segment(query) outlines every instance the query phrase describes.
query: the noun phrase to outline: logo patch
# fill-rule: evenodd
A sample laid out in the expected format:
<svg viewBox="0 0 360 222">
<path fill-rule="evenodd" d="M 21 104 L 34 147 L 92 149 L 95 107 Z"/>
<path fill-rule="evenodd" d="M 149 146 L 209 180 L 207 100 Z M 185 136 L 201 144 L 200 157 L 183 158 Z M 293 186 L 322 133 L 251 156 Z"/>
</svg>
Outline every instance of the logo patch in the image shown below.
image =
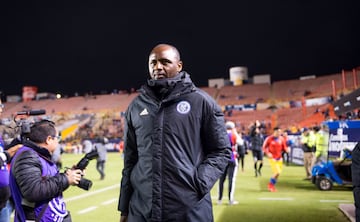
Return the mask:
<svg viewBox="0 0 360 222">
<path fill-rule="evenodd" d="M 140 116 L 147 115 L 149 114 L 146 108 L 144 108 L 144 109 L 140 114 Z"/>
<path fill-rule="evenodd" d="M 189 102 L 185 101 L 182 101 L 178 103 L 176 108 L 178 112 L 182 114 L 186 114 L 191 110 L 191 106 Z"/>
</svg>

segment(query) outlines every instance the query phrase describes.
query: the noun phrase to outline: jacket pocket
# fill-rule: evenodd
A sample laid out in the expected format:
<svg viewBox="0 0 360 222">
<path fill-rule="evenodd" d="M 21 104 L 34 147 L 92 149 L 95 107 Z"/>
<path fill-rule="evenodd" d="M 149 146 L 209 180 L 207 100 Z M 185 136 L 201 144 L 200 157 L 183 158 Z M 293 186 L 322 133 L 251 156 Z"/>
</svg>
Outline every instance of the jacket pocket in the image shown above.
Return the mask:
<svg viewBox="0 0 360 222">
<path fill-rule="evenodd" d="M 211 198 L 210 194 L 208 193 L 188 211 L 186 216 L 187 222 L 212 222 L 213 220 L 213 214 Z"/>
</svg>

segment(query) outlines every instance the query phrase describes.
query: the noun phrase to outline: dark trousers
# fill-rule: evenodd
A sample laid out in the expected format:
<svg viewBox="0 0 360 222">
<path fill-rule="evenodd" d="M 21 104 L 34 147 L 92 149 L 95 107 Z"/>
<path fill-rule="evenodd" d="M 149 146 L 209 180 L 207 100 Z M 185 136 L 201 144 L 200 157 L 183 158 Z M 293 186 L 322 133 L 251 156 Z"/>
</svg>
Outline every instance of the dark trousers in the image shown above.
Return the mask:
<svg viewBox="0 0 360 222">
<path fill-rule="evenodd" d="M 97 161 L 96 166 L 97 171 L 100 173 L 101 179 L 104 179 L 105 175 L 104 169 L 105 167 L 105 161 L 103 160 L 101 161 Z"/>
<path fill-rule="evenodd" d="M 220 178 L 219 181 L 219 193 L 218 200 L 222 200 L 223 194 L 224 183 L 226 179 L 226 177 L 228 177 L 228 181 L 229 201 L 231 198 L 231 193 L 233 188 L 232 186 L 232 182 L 234 177 L 235 167 L 236 167 L 235 162 L 230 162 L 227 166 L 224 172 Z"/>
<path fill-rule="evenodd" d="M 283 163 L 287 165 L 289 165 L 290 160 L 289 153 L 283 151 L 282 153 Z"/>
</svg>

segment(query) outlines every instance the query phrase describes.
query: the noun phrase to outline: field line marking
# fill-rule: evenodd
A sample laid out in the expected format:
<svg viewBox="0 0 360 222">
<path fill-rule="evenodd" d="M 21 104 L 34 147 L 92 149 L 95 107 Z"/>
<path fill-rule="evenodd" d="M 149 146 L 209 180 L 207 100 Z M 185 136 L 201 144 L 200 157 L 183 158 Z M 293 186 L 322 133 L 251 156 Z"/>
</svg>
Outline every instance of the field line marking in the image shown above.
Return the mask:
<svg viewBox="0 0 360 222">
<path fill-rule="evenodd" d="M 348 203 L 346 202 L 351 202 L 353 201 L 345 200 L 319 200 L 319 202 L 341 202 Z"/>
<path fill-rule="evenodd" d="M 109 186 L 95 191 L 91 191 L 83 194 L 68 198 L 65 198 L 65 201 L 68 202 L 80 199 L 87 197 L 103 192 L 105 192 L 105 191 L 117 188 L 121 187 L 120 186 L 120 184 L 116 184 L 116 185 Z"/>
<path fill-rule="evenodd" d="M 117 199 L 119 198 L 114 198 L 109 200 L 108 200 L 101 203 L 102 205 L 106 205 L 111 204 L 119 200 Z"/>
<path fill-rule="evenodd" d="M 291 201 L 295 199 L 291 197 L 277 198 L 269 197 L 265 197 L 263 198 L 257 198 L 260 200 L 274 200 L 287 201 Z"/>
<path fill-rule="evenodd" d="M 89 207 L 77 212 L 79 214 L 84 214 L 88 212 L 92 211 L 98 208 L 97 206 L 91 206 L 93 207 Z"/>
</svg>

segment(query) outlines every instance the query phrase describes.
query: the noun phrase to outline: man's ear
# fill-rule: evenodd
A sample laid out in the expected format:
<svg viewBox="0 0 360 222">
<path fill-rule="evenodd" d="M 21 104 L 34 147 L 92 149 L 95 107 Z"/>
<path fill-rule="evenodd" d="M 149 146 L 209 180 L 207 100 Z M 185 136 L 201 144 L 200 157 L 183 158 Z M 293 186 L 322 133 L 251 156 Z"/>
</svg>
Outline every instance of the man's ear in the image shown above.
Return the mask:
<svg viewBox="0 0 360 222">
<path fill-rule="evenodd" d="M 180 61 L 178 62 L 178 66 L 177 70 L 178 72 L 182 71 L 183 65 L 182 61 Z"/>
<path fill-rule="evenodd" d="M 47 144 L 48 144 L 52 141 L 49 141 L 54 139 L 50 136 L 48 136 L 45 142 Z"/>
</svg>

